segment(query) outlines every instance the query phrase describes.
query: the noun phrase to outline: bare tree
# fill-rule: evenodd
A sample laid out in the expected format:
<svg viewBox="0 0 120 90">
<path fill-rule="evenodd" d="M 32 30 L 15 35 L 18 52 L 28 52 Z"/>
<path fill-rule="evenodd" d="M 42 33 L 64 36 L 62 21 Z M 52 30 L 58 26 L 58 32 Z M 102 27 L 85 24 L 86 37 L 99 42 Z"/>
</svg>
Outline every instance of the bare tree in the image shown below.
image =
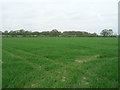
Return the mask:
<svg viewBox="0 0 120 90">
<path fill-rule="evenodd" d="M 103 36 L 112 36 L 113 34 L 113 30 L 112 29 L 106 30 L 108 29 L 103 29 L 105 30 L 102 30 L 100 34 Z"/>
</svg>

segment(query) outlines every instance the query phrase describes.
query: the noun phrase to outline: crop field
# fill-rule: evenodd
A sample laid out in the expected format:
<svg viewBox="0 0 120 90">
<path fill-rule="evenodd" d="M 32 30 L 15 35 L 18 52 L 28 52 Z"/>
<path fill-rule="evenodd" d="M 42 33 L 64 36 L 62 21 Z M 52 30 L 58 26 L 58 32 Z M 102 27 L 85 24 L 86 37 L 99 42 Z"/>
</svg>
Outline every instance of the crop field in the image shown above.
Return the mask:
<svg viewBox="0 0 120 90">
<path fill-rule="evenodd" d="M 99 37 L 95 38 L 81 37 L 43 37 L 41 38 L 3 38 L 2 59 L 3 57 L 3 81 L 2 79 L 3 85 L 2 83 L 3 88 L 114 88 L 118 87 L 118 39 L 116 38 L 105 38 Z"/>
</svg>

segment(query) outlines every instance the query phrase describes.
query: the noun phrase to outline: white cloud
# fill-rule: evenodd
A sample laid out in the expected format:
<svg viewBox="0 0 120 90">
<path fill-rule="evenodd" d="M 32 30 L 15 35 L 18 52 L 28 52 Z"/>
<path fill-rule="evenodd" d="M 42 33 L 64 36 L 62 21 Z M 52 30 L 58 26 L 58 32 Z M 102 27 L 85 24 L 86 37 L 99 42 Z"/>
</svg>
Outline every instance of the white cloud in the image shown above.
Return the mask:
<svg viewBox="0 0 120 90">
<path fill-rule="evenodd" d="M 54 28 L 58 28 L 57 29 L 62 31 L 65 30 L 85 30 L 91 32 L 95 32 L 99 33 L 101 29 L 108 28 L 112 28 L 116 33 L 117 31 L 117 23 L 118 15 L 117 4 L 118 0 L 3 0 L 2 2 L 3 26 L 3 30 L 7 30 L 25 28 L 25 29 L 34 30 L 50 30 Z"/>
</svg>

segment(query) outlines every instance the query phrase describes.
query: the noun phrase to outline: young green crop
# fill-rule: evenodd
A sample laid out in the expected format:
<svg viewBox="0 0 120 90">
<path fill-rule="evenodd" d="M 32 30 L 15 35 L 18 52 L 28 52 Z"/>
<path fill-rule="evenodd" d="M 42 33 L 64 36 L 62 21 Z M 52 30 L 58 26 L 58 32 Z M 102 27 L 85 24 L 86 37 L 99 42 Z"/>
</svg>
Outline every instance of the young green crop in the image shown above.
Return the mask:
<svg viewBox="0 0 120 90">
<path fill-rule="evenodd" d="M 118 70 L 118 47 L 117 38 L 86 38 L 88 37 L 80 38 L 75 38 L 69 37 L 71 38 L 57 37 L 47 37 L 43 38 L 3 38 L 3 70 L 3 88 L 114 88 L 118 87 L 118 78 L 117 74 Z"/>
</svg>

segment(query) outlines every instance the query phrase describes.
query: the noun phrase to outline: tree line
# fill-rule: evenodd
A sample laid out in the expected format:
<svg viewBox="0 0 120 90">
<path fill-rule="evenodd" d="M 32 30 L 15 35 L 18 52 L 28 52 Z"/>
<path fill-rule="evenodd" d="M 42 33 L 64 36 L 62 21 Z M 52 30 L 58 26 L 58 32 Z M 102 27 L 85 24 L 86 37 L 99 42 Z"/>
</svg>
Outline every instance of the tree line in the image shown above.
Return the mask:
<svg viewBox="0 0 120 90">
<path fill-rule="evenodd" d="M 100 36 L 96 33 L 91 33 L 83 31 L 67 31 L 61 32 L 56 29 L 54 29 L 50 31 L 44 31 L 40 32 L 36 31 L 27 31 L 23 29 L 19 29 L 21 30 L 16 30 L 12 31 L 14 30 L 8 31 L 6 31 L 2 32 L 2 36 L 5 37 L 95 37 Z M 100 34 L 102 34 L 100 35 L 105 37 L 106 36 L 113 36 L 113 32 L 112 29 L 106 30 L 108 29 L 103 29 L 105 30 L 102 30 Z"/>
</svg>

